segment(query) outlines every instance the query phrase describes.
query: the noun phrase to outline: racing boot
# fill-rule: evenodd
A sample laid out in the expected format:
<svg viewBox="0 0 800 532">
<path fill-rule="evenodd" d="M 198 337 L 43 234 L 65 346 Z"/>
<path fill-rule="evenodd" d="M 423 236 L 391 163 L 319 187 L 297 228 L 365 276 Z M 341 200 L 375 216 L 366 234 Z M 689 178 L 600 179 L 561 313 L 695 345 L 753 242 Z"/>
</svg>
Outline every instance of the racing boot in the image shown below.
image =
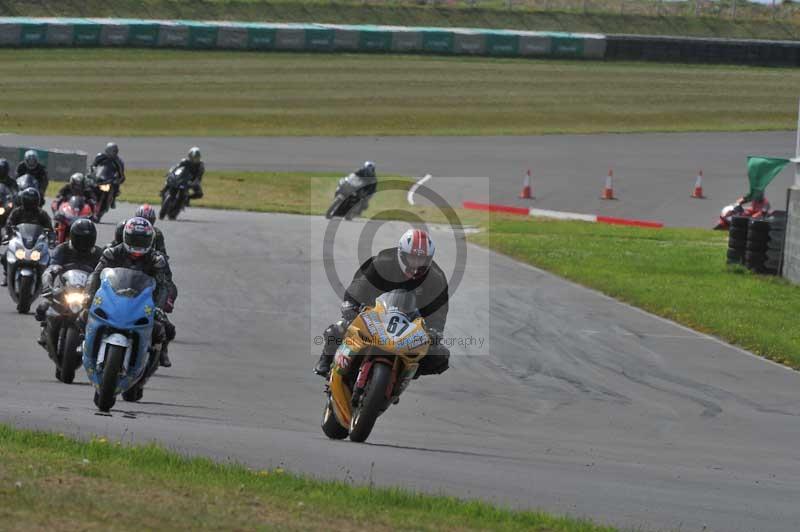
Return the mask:
<svg viewBox="0 0 800 532">
<path fill-rule="evenodd" d="M 162 367 L 166 367 L 168 368 L 172 366 L 171 360 L 168 355 L 168 350 L 167 345 L 164 345 L 161 350 L 159 360 L 159 365 Z"/>
<path fill-rule="evenodd" d="M 143 387 L 138 384 L 127 391 L 122 393 L 122 397 L 124 401 L 131 402 L 135 402 L 140 401 L 143 397 Z"/>
<path fill-rule="evenodd" d="M 313 371 L 318 375 L 322 376 L 323 378 L 327 378 L 332 364 L 334 359 L 334 355 L 323 352 L 320 357 L 318 362 Z"/>
</svg>

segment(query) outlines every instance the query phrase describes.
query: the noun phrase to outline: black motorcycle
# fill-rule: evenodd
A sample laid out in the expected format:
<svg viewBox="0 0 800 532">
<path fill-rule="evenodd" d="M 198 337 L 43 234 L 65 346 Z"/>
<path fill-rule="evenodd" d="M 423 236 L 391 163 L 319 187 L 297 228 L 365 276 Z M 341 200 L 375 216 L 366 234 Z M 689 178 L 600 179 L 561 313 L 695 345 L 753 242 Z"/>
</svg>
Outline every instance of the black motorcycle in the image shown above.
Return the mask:
<svg viewBox="0 0 800 532">
<path fill-rule="evenodd" d="M 41 191 L 38 180 L 30 174 L 23 174 L 17 178 L 17 195 L 23 191 L 29 188 L 33 188 L 38 191 L 41 196 Z M 40 206 L 44 204 L 44 197 L 41 197 L 40 202 Z M 19 200 L 15 203 L 19 204 Z"/>
<path fill-rule="evenodd" d="M 325 217 L 329 219 L 336 217 L 343 217 L 348 220 L 360 215 L 368 206 L 368 192 L 370 184 L 363 179 L 351 173 L 347 178 L 343 178 L 339 180 L 336 191 L 334 195 L 334 200 L 326 212 Z"/>
<path fill-rule="evenodd" d="M 55 375 L 57 379 L 67 384 L 73 383 L 76 370 L 81 366 L 82 358 L 80 331 L 78 321 L 80 313 L 87 307 L 88 295 L 86 291 L 89 276 L 88 272 L 78 269 L 72 269 L 63 273 L 57 278 L 51 291 L 43 293 L 43 297 L 49 301 L 50 305 L 46 314 L 44 335 L 46 339 L 46 347 L 49 356 L 56 365 Z"/>
<path fill-rule="evenodd" d="M 92 179 L 94 189 L 97 200 L 95 212 L 95 219 L 99 222 L 103 216 L 110 210 L 114 197 L 114 185 L 119 180 L 120 176 L 116 166 L 112 161 L 107 161 L 94 168 Z"/>
<path fill-rule="evenodd" d="M 175 220 L 180 212 L 187 206 L 190 187 L 193 181 L 193 177 L 189 171 L 183 167 L 179 167 L 174 171 L 169 173 L 167 177 L 166 189 L 163 195 L 159 216 L 162 221 L 166 216 L 171 220 Z"/>
<path fill-rule="evenodd" d="M 45 229 L 37 224 L 20 224 L 12 229 L 5 257 L 9 293 L 16 306 L 18 312 L 23 314 L 28 312 L 33 302 L 41 292 L 41 287 L 42 274 L 47 267 L 50 259 L 49 248 L 49 239 Z"/>
</svg>

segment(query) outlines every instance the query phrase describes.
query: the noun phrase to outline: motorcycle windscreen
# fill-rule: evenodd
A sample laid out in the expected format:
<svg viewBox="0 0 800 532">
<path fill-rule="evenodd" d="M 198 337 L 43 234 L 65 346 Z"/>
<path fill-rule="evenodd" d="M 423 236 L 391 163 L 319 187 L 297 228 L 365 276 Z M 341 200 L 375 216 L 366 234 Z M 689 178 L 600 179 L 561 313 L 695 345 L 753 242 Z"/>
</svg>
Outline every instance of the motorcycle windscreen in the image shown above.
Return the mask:
<svg viewBox="0 0 800 532">
<path fill-rule="evenodd" d="M 116 177 L 117 172 L 115 167 L 112 162 L 107 162 L 95 168 L 95 181 L 98 183 L 105 183 L 113 181 Z"/>
<path fill-rule="evenodd" d="M 65 272 L 60 276 L 61 280 L 61 286 L 65 288 L 84 288 L 88 281 L 89 274 L 82 270 L 74 269 Z"/>
<path fill-rule="evenodd" d="M 17 225 L 17 233 L 22 240 L 25 247 L 29 249 L 33 248 L 44 232 L 44 228 L 36 224 L 31 224 L 26 223 Z"/>
<path fill-rule="evenodd" d="M 135 298 L 147 290 L 153 290 L 155 285 L 155 280 L 148 275 L 140 271 L 124 268 L 110 268 L 103 270 L 101 276 L 101 281 L 106 284 L 118 296 L 130 298 Z"/>
<path fill-rule="evenodd" d="M 68 203 L 70 207 L 75 213 L 79 213 L 83 210 L 85 203 L 85 199 L 81 196 L 74 195 L 70 197 Z"/>
<path fill-rule="evenodd" d="M 192 180 L 190 173 L 185 167 L 180 167 L 170 174 L 168 178 L 168 185 L 171 187 L 176 187 L 187 184 Z"/>
<path fill-rule="evenodd" d="M 380 302 L 386 310 L 392 312 L 398 312 L 404 314 L 412 320 L 416 318 L 419 314 L 417 300 L 414 292 L 402 289 L 398 289 L 382 294 L 376 299 L 376 303 Z"/>
<path fill-rule="evenodd" d="M 17 186 L 19 191 L 22 191 L 28 188 L 32 188 L 39 189 L 39 185 L 38 181 L 31 174 L 25 174 L 17 178 Z"/>
</svg>

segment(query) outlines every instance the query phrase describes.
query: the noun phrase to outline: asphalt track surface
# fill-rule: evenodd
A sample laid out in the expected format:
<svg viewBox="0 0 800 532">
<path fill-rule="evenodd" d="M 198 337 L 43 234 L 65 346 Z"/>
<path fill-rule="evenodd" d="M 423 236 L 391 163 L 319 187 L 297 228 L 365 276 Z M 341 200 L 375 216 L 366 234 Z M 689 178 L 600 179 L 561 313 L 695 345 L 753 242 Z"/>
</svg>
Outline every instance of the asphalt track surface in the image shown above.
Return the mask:
<svg viewBox="0 0 800 532">
<path fill-rule="evenodd" d="M 800 374 L 514 261 L 468 245 L 463 281 L 453 295 L 446 334 L 451 338 L 485 338 L 484 348 L 453 347 L 452 369 L 441 376 L 422 378 L 378 422 L 368 444 L 328 441 L 318 428 L 323 404 L 322 380 L 310 373 L 318 351 L 312 340 L 338 313 L 338 299 L 323 275 L 322 237 L 327 223 L 322 218 L 191 209 L 177 222 L 162 222 L 180 291 L 174 318 L 179 333 L 171 351 L 174 366 L 156 373 L 139 404 L 119 402 L 111 417 L 96 415 L 84 374 L 69 386 L 54 381 L 52 364 L 34 340 L 39 327 L 31 316 L 17 316 L 7 295 L 0 293 L 0 422 L 135 443 L 156 440 L 178 451 L 240 461 L 255 468 L 280 466 L 325 478 L 408 487 L 430 492 L 480 498 L 520 508 L 537 508 L 646 530 L 785 531 L 800 529 L 800 462 L 797 458 Z M 366 223 L 357 221 L 340 225 L 332 262 L 345 278 L 357 266 L 358 244 Z M 455 271 L 456 241 L 446 229 L 432 228 L 444 271 Z M 390 222 L 376 230 L 375 249 L 388 245 L 405 226 Z M 111 237 L 112 222 L 133 212 L 124 204 L 102 227 L 103 242 Z"/>
<path fill-rule="evenodd" d="M 208 168 L 348 173 L 365 159 L 375 160 L 382 175 L 433 175 L 448 202 L 457 207 L 465 200 L 493 202 L 591 214 L 658 220 L 672 226 L 713 227 L 721 208 L 747 192 L 746 155 L 793 156 L 796 133 L 788 132 L 585 135 L 563 135 L 520 137 L 360 137 L 336 138 L 322 137 L 292 138 L 270 137 L 209 138 L 118 138 L 122 155 L 129 167 L 166 168 L 195 144 L 201 145 Z M 100 150 L 108 139 L 97 137 L 58 137 L 2 135 L 0 143 L 80 149 L 92 154 Z M 775 208 L 785 207 L 785 190 L 794 181 L 791 169 L 785 170 L 767 190 Z M 517 200 L 526 168 L 533 170 L 535 202 Z M 614 169 L 617 201 L 599 200 L 609 167 Z M 698 169 L 704 170 L 706 200 L 690 199 Z M 442 177 L 482 178 L 486 180 L 446 179 Z"/>
</svg>

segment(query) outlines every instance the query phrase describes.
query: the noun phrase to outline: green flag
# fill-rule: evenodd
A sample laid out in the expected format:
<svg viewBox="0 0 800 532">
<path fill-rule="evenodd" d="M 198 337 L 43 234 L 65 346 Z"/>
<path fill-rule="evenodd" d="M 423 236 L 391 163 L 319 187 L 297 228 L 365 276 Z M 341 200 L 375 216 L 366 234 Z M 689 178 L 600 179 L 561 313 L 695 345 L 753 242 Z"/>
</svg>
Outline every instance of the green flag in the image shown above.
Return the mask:
<svg viewBox="0 0 800 532">
<path fill-rule="evenodd" d="M 789 159 L 752 156 L 748 156 L 748 175 L 750 186 L 750 190 L 747 198 L 754 199 L 763 196 L 765 189 L 777 175 L 790 161 Z"/>
</svg>

